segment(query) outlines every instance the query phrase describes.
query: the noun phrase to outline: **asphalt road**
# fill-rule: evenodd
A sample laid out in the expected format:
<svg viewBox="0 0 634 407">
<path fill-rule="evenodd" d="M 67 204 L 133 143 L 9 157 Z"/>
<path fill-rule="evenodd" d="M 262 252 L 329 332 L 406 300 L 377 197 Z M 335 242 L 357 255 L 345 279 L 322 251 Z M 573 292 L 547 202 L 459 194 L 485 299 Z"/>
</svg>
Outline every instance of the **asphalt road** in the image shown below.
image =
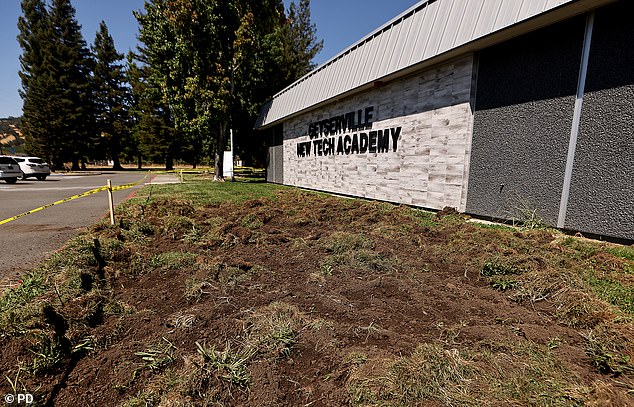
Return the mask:
<svg viewBox="0 0 634 407">
<path fill-rule="evenodd" d="M 86 227 L 97 222 L 102 218 L 108 216 L 108 207 L 107 192 L 103 191 L 92 195 L 51 207 L 0 226 L 0 280 L 19 278 L 20 275 L 36 266 L 57 250 L 63 246 L 65 242 Z M 113 172 L 95 172 L 66 175 L 52 174 L 46 181 L 26 180 L 19 180 L 17 184 L 10 185 L 0 181 L 0 221 L 38 207 L 96 188 L 106 185 L 107 179 L 111 179 L 113 186 L 134 183 L 141 180 L 146 174 L 139 172 Z M 115 205 L 126 199 L 137 189 L 144 185 L 145 181 L 134 188 L 113 192 Z"/>
</svg>

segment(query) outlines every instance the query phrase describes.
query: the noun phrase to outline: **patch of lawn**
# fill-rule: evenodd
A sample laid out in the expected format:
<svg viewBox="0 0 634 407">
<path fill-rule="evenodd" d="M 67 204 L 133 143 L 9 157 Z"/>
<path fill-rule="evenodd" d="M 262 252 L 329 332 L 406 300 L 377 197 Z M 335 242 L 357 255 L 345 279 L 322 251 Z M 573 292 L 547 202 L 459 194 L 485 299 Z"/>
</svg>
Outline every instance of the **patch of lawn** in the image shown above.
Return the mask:
<svg viewBox="0 0 634 407">
<path fill-rule="evenodd" d="M 254 199 L 264 198 L 275 199 L 277 191 L 288 189 L 288 187 L 267 183 L 260 179 L 255 179 L 237 178 L 235 182 L 217 182 L 207 179 L 202 179 L 196 176 L 186 176 L 184 184 L 151 185 L 141 189 L 134 198 L 127 203 L 137 204 L 157 199 L 169 199 L 177 196 L 183 199 L 186 199 L 197 205 L 217 204 L 229 202 L 238 203 Z"/>
</svg>

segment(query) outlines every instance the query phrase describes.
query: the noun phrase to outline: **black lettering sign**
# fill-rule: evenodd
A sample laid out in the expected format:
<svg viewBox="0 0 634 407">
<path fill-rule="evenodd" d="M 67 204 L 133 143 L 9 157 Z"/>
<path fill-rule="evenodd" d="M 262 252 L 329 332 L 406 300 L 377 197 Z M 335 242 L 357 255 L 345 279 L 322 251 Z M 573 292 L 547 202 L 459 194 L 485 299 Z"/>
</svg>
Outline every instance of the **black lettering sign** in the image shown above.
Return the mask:
<svg viewBox="0 0 634 407">
<path fill-rule="evenodd" d="M 397 152 L 402 128 L 398 127 L 373 130 L 374 114 L 374 106 L 369 106 L 365 108 L 312 122 L 308 126 L 308 136 L 311 141 L 297 143 L 297 157 L 303 157 L 318 156 L 386 153 Z M 358 130 L 369 130 L 357 133 Z"/>
<path fill-rule="evenodd" d="M 343 137 L 341 136 L 339 136 L 337 146 L 337 155 L 342 155 L 344 154 Z"/>
<path fill-rule="evenodd" d="M 370 131 L 369 134 L 369 145 L 368 149 L 370 153 L 376 153 L 377 151 L 377 131 Z"/>
<path fill-rule="evenodd" d="M 363 154 L 367 152 L 368 148 L 368 142 L 369 142 L 367 133 L 360 133 L 359 140 L 360 138 L 360 153 Z"/>
<path fill-rule="evenodd" d="M 398 142 L 400 135 L 401 131 L 401 127 L 396 127 L 398 128 L 394 128 L 390 129 L 393 142 L 392 144 L 393 148 L 393 152 L 396 152 L 398 147 Z"/>
<path fill-rule="evenodd" d="M 390 139 L 389 134 L 389 130 L 378 130 L 378 139 L 377 152 L 379 153 L 383 153 L 388 152 L 389 148 L 389 143 Z"/>
<path fill-rule="evenodd" d="M 359 154 L 360 152 L 359 145 L 359 141 L 358 136 L 355 132 L 352 137 L 351 153 L 354 154 Z"/>
</svg>

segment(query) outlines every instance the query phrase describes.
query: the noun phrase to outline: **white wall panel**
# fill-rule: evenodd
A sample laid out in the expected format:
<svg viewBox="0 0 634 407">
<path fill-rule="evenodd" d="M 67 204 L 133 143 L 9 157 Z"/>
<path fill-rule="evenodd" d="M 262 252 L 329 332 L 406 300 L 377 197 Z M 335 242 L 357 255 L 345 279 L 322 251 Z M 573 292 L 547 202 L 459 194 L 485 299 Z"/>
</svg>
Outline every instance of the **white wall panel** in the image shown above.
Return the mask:
<svg viewBox="0 0 634 407">
<path fill-rule="evenodd" d="M 531 0 L 527 1 L 524 1 L 520 12 L 519 19 L 522 20 L 532 17 L 544 11 L 548 0 Z"/>
<path fill-rule="evenodd" d="M 493 31 L 496 31 L 513 24 L 516 22 L 519 15 L 523 0 L 506 0 L 502 2 L 502 3 L 495 22 L 493 29 Z"/>
<path fill-rule="evenodd" d="M 583 1 L 581 0 L 423 0 L 411 8 L 376 30 L 314 71 L 279 93 L 262 110 L 262 115 L 257 122 L 259 127 L 268 125 L 330 99 L 385 77 L 481 38 L 563 5 Z"/>
<path fill-rule="evenodd" d="M 375 78 L 380 77 L 380 73 L 385 69 L 384 66 L 385 55 L 387 54 L 387 45 L 389 38 L 385 35 L 380 35 L 373 40 L 377 42 L 377 50 L 372 59 L 371 66 L 370 75 Z"/>
<path fill-rule="evenodd" d="M 444 29 L 439 48 L 437 52 L 441 53 L 453 48 L 454 47 L 456 38 L 461 26 L 468 2 L 463 0 L 454 0 L 453 4 Z"/>
<path fill-rule="evenodd" d="M 430 34 L 429 40 L 422 59 L 427 59 L 437 54 L 448 20 L 451 9 L 455 0 L 442 0 L 437 2 L 438 4 L 438 11 L 435 17 L 432 30 Z"/>
<path fill-rule="evenodd" d="M 405 40 L 402 47 L 403 49 L 399 61 L 399 66 L 407 66 L 410 64 L 411 56 L 413 55 L 417 38 L 420 31 L 420 25 L 424 14 L 422 11 L 418 11 L 409 19 L 410 23 Z"/>
<path fill-rule="evenodd" d="M 473 37 L 474 32 L 485 2 L 485 0 L 470 0 L 466 3 L 467 5 L 466 10 L 460 26 L 457 31 L 457 35 L 455 45 L 463 44 L 471 40 Z"/>
<path fill-rule="evenodd" d="M 503 0 L 485 0 L 483 7 L 478 19 L 474 33 L 472 38 L 478 38 L 492 32 L 496 20 L 502 4 Z"/>
</svg>

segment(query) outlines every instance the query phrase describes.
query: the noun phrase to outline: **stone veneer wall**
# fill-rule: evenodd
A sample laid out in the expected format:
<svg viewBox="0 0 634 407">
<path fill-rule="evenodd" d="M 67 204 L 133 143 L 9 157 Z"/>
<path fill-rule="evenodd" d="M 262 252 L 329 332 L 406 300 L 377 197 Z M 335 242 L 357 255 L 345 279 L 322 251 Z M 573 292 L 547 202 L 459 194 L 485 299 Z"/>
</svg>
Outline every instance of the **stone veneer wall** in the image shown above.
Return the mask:
<svg viewBox="0 0 634 407">
<path fill-rule="evenodd" d="M 449 206 L 465 212 L 473 116 L 471 105 L 473 58 L 468 56 L 368 91 L 335 102 L 285 122 L 283 148 L 284 184 L 330 192 L 414 205 L 427 208 L 440 209 Z M 338 155 L 298 157 L 297 143 L 311 141 L 308 135 L 309 124 L 362 109 L 374 107 L 372 130 L 402 127 L 397 151 L 393 153 L 391 138 L 389 152 L 345 155 Z M 355 133 L 360 131 L 347 131 L 336 136 Z"/>
</svg>

